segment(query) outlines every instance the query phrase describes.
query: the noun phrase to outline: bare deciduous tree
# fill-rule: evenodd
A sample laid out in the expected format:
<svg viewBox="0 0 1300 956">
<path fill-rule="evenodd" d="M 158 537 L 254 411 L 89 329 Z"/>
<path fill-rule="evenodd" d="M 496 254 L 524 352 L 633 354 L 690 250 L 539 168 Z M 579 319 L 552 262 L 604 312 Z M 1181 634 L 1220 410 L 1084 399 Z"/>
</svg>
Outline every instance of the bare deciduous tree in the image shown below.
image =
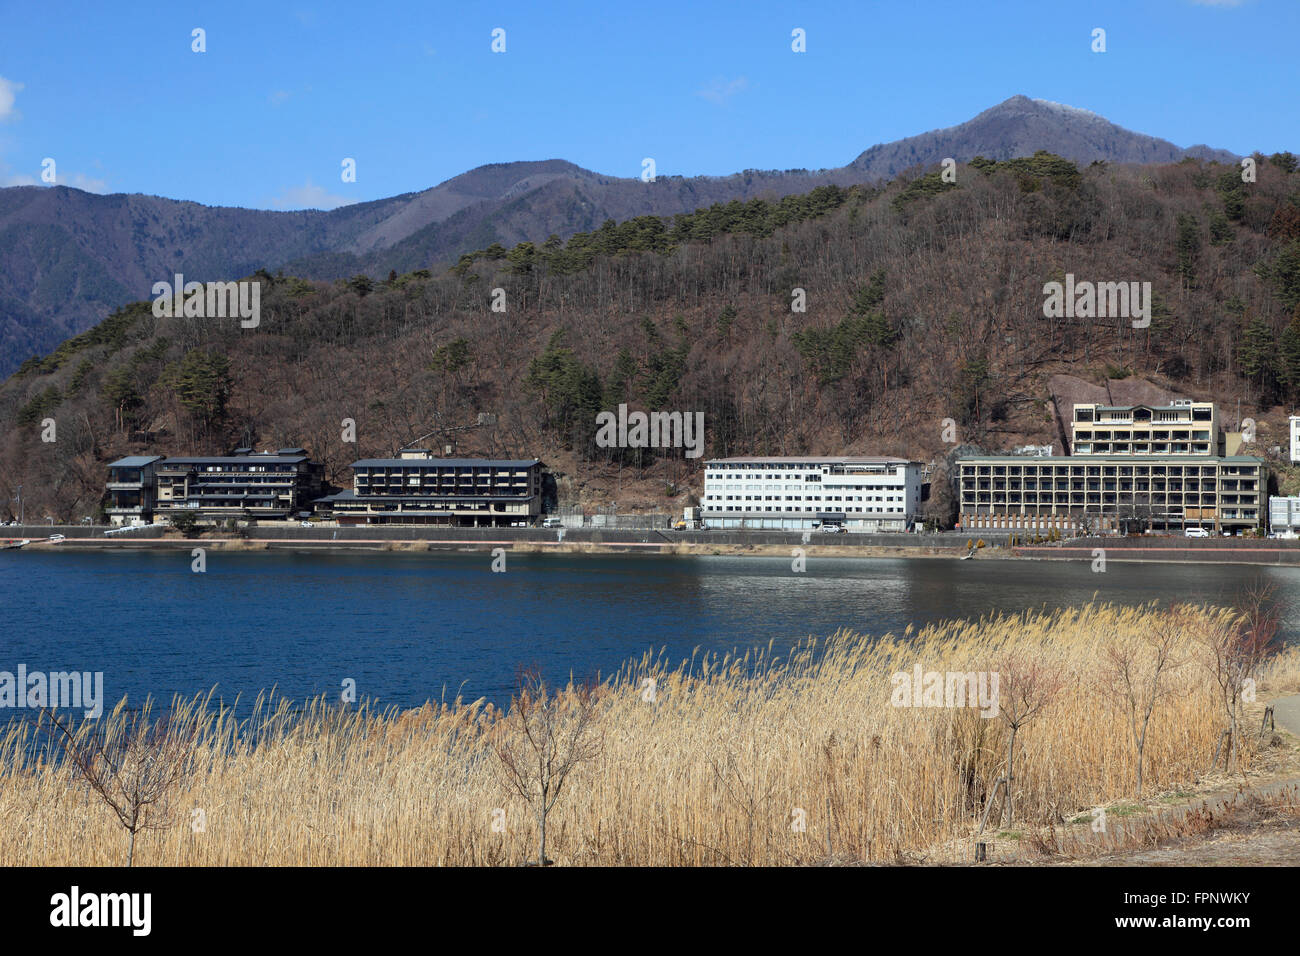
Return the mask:
<svg viewBox="0 0 1300 956">
<path fill-rule="evenodd" d="M 147 698 L 140 711 L 126 712 L 124 698 L 107 718 L 97 724 L 85 720 L 75 729 L 61 721 L 52 709 L 44 708 L 42 714 L 49 719 L 69 764 L 104 801 L 129 836 L 127 866 L 132 866 L 137 833 L 143 830 L 168 828 L 176 822 L 170 796 L 177 783 L 192 770 L 200 734 L 194 706 L 175 700 L 169 715 L 151 720 L 151 703 Z"/>
<path fill-rule="evenodd" d="M 1125 710 L 1136 755 L 1135 797 L 1141 797 L 1143 785 L 1144 753 L 1150 719 L 1159 700 L 1169 692 L 1169 675 L 1183 663 L 1174 657 L 1181 630 L 1191 623 L 1186 609 L 1175 606 L 1155 623 L 1153 633 L 1136 640 L 1117 637 L 1106 646 L 1106 681 L 1102 688 Z"/>
<path fill-rule="evenodd" d="M 1202 633 L 1201 637 L 1206 653 L 1205 665 L 1214 679 L 1227 722 L 1228 747 L 1224 759 L 1225 770 L 1231 770 L 1234 758 L 1238 756 L 1242 737 L 1239 731 L 1239 718 L 1248 680 L 1252 679 L 1262 661 L 1271 653 L 1278 631 L 1278 610 L 1270 588 L 1262 587 L 1248 590 L 1241 601 L 1241 614 L 1235 620 L 1216 622 Z"/>
<path fill-rule="evenodd" d="M 1014 760 L 1016 739 L 1020 729 L 1043 711 L 1053 700 L 1063 684 L 1062 670 L 1050 662 L 1022 651 L 1007 652 L 999 661 L 996 670 L 999 679 L 998 696 L 999 715 L 1010 730 L 1007 756 L 1005 825 L 1010 826 L 1013 818 Z"/>
<path fill-rule="evenodd" d="M 501 734 L 495 746 L 501 781 L 505 788 L 527 802 L 538 823 L 538 866 L 551 864 L 546 855 L 547 818 L 559 799 L 572 772 L 578 765 L 596 759 L 604 741 L 596 724 L 598 701 L 597 689 L 587 685 L 570 686 L 563 691 L 550 693 L 539 671 L 529 670 L 521 674 L 510 708 L 500 727 Z"/>
</svg>

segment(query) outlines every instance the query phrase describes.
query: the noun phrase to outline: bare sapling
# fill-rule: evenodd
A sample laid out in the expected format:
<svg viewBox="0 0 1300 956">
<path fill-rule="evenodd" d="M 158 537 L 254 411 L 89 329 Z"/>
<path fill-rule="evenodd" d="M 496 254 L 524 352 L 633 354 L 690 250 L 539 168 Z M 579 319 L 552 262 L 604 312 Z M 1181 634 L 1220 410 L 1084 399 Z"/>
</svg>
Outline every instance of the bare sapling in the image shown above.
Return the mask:
<svg viewBox="0 0 1300 956">
<path fill-rule="evenodd" d="M 1152 618 L 1151 630 L 1137 637 L 1116 636 L 1105 646 L 1104 689 L 1122 708 L 1127 719 L 1136 759 L 1134 796 L 1140 799 L 1143 789 L 1144 755 L 1151 718 L 1158 704 L 1170 691 L 1170 676 L 1184 663 L 1174 656 L 1184 630 L 1192 624 L 1192 615 L 1184 608 L 1175 606 L 1166 615 Z"/>
<path fill-rule="evenodd" d="M 1000 717 L 1010 730 L 1007 752 L 1005 825 L 1009 827 L 1013 821 L 1014 763 L 1016 739 L 1020 730 L 1049 706 L 1062 687 L 1064 674 L 1058 666 L 1042 657 L 1041 652 L 1032 655 L 1022 651 L 1012 651 L 1003 655 L 995 669 L 999 679 L 997 701 Z"/>
<path fill-rule="evenodd" d="M 1248 589 L 1241 602 L 1241 614 L 1233 620 L 1215 620 L 1201 630 L 1203 644 L 1206 650 L 1205 663 L 1211 674 L 1226 721 L 1227 748 L 1224 757 L 1224 769 L 1230 772 L 1238 761 L 1244 736 L 1240 731 L 1242 704 L 1253 700 L 1253 680 L 1263 662 L 1274 653 L 1279 624 L 1277 606 L 1269 587 Z"/>
<path fill-rule="evenodd" d="M 502 721 L 495 749 L 501 781 L 507 790 L 520 797 L 529 805 L 538 826 L 538 867 L 552 864 L 546 855 L 547 821 L 575 767 L 597 758 L 604 741 L 596 724 L 598 701 L 595 689 L 589 686 L 570 686 L 561 692 L 550 693 L 543 679 L 535 669 L 522 673 L 508 712 Z"/>
<path fill-rule="evenodd" d="M 710 760 L 715 779 L 725 794 L 743 814 L 745 839 L 743 847 L 742 865 L 751 866 L 760 863 L 756 842 L 758 828 L 773 817 L 771 807 L 774 796 L 774 781 L 763 773 L 759 763 L 762 746 L 758 736 L 758 725 L 756 721 L 751 724 L 748 745 L 739 748 L 730 741 L 725 742 L 723 758 Z M 744 751 L 743 759 L 737 755 L 737 748 Z M 725 857 L 731 862 L 736 862 L 730 857 Z M 765 836 L 764 852 L 767 845 Z"/>
<path fill-rule="evenodd" d="M 83 721 L 76 729 L 61 720 L 53 710 L 44 707 L 41 714 L 49 720 L 69 767 L 104 801 L 128 836 L 126 866 L 133 866 L 137 835 L 140 831 L 165 829 L 176 823 L 172 793 L 178 783 L 192 770 L 200 736 L 197 715 L 201 709 L 175 700 L 169 715 L 152 720 L 150 699 L 137 711 L 127 711 L 125 697 L 103 722 Z"/>
</svg>

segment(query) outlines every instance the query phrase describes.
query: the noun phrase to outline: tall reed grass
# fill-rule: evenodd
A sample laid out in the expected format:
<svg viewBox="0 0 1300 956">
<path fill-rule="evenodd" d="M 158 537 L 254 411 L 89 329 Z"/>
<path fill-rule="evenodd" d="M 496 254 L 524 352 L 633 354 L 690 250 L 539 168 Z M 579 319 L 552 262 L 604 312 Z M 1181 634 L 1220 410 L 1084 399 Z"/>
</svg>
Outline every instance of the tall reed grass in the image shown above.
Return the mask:
<svg viewBox="0 0 1300 956">
<path fill-rule="evenodd" d="M 974 834 L 995 780 L 1005 772 L 1008 727 L 969 708 L 892 706 L 896 672 L 994 671 L 1011 653 L 1060 675 L 1059 690 L 1041 713 L 1019 729 L 1013 782 L 1016 822 L 1031 826 L 1061 821 L 1099 804 L 1132 796 L 1136 756 L 1125 712 L 1107 689 L 1107 646 L 1132 646 L 1140 663 L 1145 636 L 1174 620 L 1166 610 L 1093 604 L 1074 609 L 941 624 L 874 639 L 842 631 L 823 642 L 807 641 L 782 658 L 770 648 L 720 657 L 698 653 L 675 667 L 651 654 L 629 663 L 597 689 L 600 753 L 577 767 L 548 823 L 548 855 L 562 865 L 806 864 L 832 857 L 888 861 L 954 844 Z M 482 702 L 441 704 L 405 712 L 338 706 L 319 699 L 297 709 L 287 700 L 261 697 L 241 719 L 203 699 L 176 703 L 172 717 L 192 729 L 194 748 L 185 774 L 153 819 L 166 826 L 141 833 L 134 850 L 136 865 L 483 865 L 524 863 L 535 850 L 536 824 L 526 804 L 503 788 L 494 743 L 520 730 L 509 713 Z M 120 865 L 126 858 L 126 837 L 116 818 L 51 742 L 36 740 L 33 726 L 14 722 L 0 738 L 0 860 L 9 865 Z M 1207 770 L 1225 720 L 1202 651 L 1204 634 L 1233 622 L 1231 610 L 1195 607 L 1177 617 L 1176 665 L 1154 710 L 1144 751 L 1147 790 L 1185 786 Z M 122 709 L 100 721 L 123 721 Z"/>
</svg>

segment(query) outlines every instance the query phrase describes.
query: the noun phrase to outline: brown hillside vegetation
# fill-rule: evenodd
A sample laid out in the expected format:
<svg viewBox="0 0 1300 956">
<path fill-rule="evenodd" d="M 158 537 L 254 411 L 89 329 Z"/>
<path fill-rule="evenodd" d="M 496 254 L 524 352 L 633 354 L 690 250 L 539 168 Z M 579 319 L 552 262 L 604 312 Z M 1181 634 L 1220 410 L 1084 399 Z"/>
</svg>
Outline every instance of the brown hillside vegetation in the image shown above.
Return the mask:
<svg viewBox="0 0 1300 956">
<path fill-rule="evenodd" d="M 303 446 L 326 463 L 328 478 L 346 484 L 349 462 L 413 442 L 458 453 L 541 457 L 559 473 L 562 502 L 676 508 L 696 489 L 705 458 L 731 454 L 876 453 L 939 461 L 947 454 L 943 420 L 954 420 L 958 443 L 992 450 L 1060 440 L 1051 407 L 1051 376 L 1067 374 L 1097 385 L 1132 378 L 1169 393 L 1214 400 L 1257 418 L 1267 442 L 1282 404 L 1300 398 L 1300 181 L 1292 156 L 1258 157 L 1258 181 L 1244 184 L 1238 168 L 1189 160 L 1161 167 L 1076 166 L 1044 153 L 1031 159 L 958 166 L 955 186 L 933 172 L 880 189 L 827 187 L 799 200 L 719 206 L 684 220 L 640 219 L 541 246 L 483 249 L 443 276 L 420 272 L 319 284 L 262 272 L 261 325 L 242 330 L 237 319 L 154 318 L 148 302 L 127 307 L 0 386 L 0 488 L 8 500 L 22 484 L 29 516 L 48 513 L 61 520 L 95 512 L 102 496 L 105 462 L 124 453 L 223 452 L 236 445 Z M 704 457 L 595 448 L 595 414 L 624 400 L 633 408 L 704 412 L 707 438 Z M 1070 273 L 1080 280 L 1152 283 L 1151 327 L 1136 330 L 1125 318 L 1044 318 L 1044 286 Z M 342 421 L 356 420 L 357 443 L 342 443 Z M 791 311 L 796 288 L 806 293 L 807 312 Z M 504 289 L 505 312 L 492 311 L 493 289 Z M 56 422 L 57 441 L 41 440 L 46 419 Z"/>
<path fill-rule="evenodd" d="M 848 165 L 816 170 L 746 170 L 727 176 L 658 175 L 651 183 L 641 180 L 641 168 L 605 175 L 559 159 L 497 163 L 477 167 L 425 190 L 324 210 L 277 211 L 219 207 L 137 194 L 97 195 L 65 187 L 0 187 L 0 374 L 8 375 L 21 361 L 91 327 L 108 310 L 150 293 L 154 282 L 179 272 L 196 281 L 227 280 L 263 267 L 326 282 L 363 273 L 374 279 L 435 264 L 446 266 L 471 247 L 568 237 L 604 222 L 642 216 L 672 216 L 712 204 L 801 194 L 823 185 L 877 184 L 951 156 L 962 162 L 981 155 L 1002 161 L 1044 149 L 1076 162 L 1169 163 L 1189 157 L 1235 164 L 1234 154 L 1198 145 L 1183 150 L 1172 143 L 1122 128 L 1093 113 L 1018 94 L 956 126 L 873 146 Z"/>
</svg>

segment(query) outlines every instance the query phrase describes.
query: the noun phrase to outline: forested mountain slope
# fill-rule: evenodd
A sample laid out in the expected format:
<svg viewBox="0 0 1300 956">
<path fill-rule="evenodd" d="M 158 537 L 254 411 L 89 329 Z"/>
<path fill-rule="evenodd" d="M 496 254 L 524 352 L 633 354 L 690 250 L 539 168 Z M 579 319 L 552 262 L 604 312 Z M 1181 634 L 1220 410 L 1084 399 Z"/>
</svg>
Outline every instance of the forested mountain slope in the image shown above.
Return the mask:
<svg viewBox="0 0 1300 956">
<path fill-rule="evenodd" d="M 730 203 L 671 219 L 642 217 L 548 244 L 488 245 L 449 270 L 324 282 L 264 273 L 261 323 L 243 330 L 237 320 L 155 318 L 147 301 L 122 309 L 0 386 L 0 488 L 7 502 L 22 484 L 29 517 L 47 512 L 60 519 L 93 512 L 102 496 L 105 462 L 124 453 L 222 452 L 237 445 L 306 446 L 341 483 L 356 458 L 387 455 L 415 439 L 462 454 L 540 456 L 559 472 L 564 500 L 591 506 L 678 508 L 698 486 L 704 459 L 729 454 L 867 453 L 900 455 L 941 463 L 957 443 L 995 450 L 1061 439 L 1052 404 L 1054 375 L 1093 384 L 1142 379 L 1162 393 L 1216 400 L 1260 421 L 1260 445 L 1280 443 L 1283 412 L 1300 398 L 1300 178 L 1292 156 L 1258 157 L 1258 181 L 1244 184 L 1238 166 L 1189 160 L 1167 166 L 1076 165 L 1043 153 L 1031 159 L 961 164 L 951 185 L 935 171 L 880 188 L 827 186 L 780 202 Z M 637 408 L 704 412 L 708 444 L 703 458 L 595 448 L 595 414 L 623 401 Z M 1044 284 L 1070 274 L 1080 280 L 1150 282 L 1154 302 L 1150 327 L 1137 329 L 1125 318 L 1044 318 Z M 357 443 L 341 442 L 343 419 L 357 422 Z M 57 423 L 57 441 L 43 442 L 41 421 Z M 791 311 L 801 289 L 807 312 Z"/>
<path fill-rule="evenodd" d="M 272 211 L 216 207 L 146 195 L 98 195 L 58 186 L 0 188 L 0 374 L 7 374 L 25 360 L 90 327 L 112 308 L 151 294 L 152 285 L 179 273 L 194 281 L 229 280 L 262 267 L 315 279 L 334 279 L 364 273 L 374 277 L 449 264 L 468 249 L 560 237 L 597 228 L 607 220 L 688 212 L 716 203 L 806 193 L 817 186 L 879 183 L 910 169 L 951 157 L 964 162 L 979 154 L 997 160 L 1028 156 L 1042 148 L 1076 162 L 1161 163 L 1192 157 L 1232 162 L 1228 153 L 1199 146 L 1183 150 L 1163 140 L 1126 130 L 1091 113 L 1016 95 L 960 125 L 873 147 L 847 165 L 818 170 L 747 171 L 724 177 L 659 175 L 650 183 L 639 178 L 641 157 L 631 158 L 625 176 L 603 175 L 559 159 L 485 165 L 424 190 L 328 211 Z"/>
</svg>

